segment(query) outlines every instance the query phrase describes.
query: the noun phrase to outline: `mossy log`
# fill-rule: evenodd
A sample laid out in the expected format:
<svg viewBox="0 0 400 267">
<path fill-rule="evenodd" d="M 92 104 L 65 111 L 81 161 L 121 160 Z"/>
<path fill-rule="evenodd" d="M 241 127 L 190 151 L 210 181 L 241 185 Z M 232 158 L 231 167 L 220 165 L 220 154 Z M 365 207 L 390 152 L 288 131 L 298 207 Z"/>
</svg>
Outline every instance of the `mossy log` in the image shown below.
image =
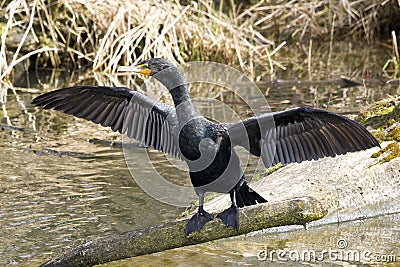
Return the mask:
<svg viewBox="0 0 400 267">
<path fill-rule="evenodd" d="M 310 197 L 303 197 L 280 202 L 260 204 L 240 209 L 239 220 L 239 231 L 237 232 L 231 227 L 224 226 L 220 220 L 216 218 L 205 226 L 201 231 L 192 233 L 189 237 L 185 237 L 184 232 L 186 224 L 186 220 L 181 220 L 142 230 L 137 230 L 98 238 L 80 245 L 66 252 L 62 255 L 45 263 L 40 266 L 91 266 L 120 259 L 153 253 L 175 248 L 243 234 L 271 227 L 287 225 L 305 225 L 309 222 L 323 218 L 326 215 L 327 211 L 318 201 Z"/>
</svg>

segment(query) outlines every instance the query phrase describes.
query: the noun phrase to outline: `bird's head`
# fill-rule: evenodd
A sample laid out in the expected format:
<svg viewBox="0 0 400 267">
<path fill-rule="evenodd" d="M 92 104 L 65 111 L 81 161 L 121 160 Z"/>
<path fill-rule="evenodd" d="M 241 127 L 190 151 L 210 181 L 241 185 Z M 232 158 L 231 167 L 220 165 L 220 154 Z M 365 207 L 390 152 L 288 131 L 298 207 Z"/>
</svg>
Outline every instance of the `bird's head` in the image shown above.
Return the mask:
<svg viewBox="0 0 400 267">
<path fill-rule="evenodd" d="M 151 58 L 144 60 L 135 65 L 127 66 L 120 66 L 117 71 L 123 71 L 137 73 L 143 74 L 147 76 L 152 76 L 166 69 L 174 67 L 172 63 L 169 61 L 165 59 L 161 58 Z"/>
<path fill-rule="evenodd" d="M 127 66 L 120 66 L 117 71 L 125 71 L 135 73 L 143 74 L 147 76 L 151 76 L 162 83 L 169 91 L 173 89 L 186 84 L 184 78 L 176 67 L 168 60 L 161 58 L 150 58 L 145 60 L 144 60 L 135 65 Z"/>
</svg>

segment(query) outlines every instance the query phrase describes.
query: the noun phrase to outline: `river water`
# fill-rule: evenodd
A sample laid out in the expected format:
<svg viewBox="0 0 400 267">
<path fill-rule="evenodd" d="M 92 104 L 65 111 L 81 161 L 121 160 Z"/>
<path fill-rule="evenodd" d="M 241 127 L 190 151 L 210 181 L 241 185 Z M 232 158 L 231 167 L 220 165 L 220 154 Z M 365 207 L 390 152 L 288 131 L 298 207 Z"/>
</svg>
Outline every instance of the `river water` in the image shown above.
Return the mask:
<svg viewBox="0 0 400 267">
<path fill-rule="evenodd" d="M 11 87 L 2 84 L 1 91 L 3 98 L 1 115 L 0 150 L 0 266 L 26 266 L 37 265 L 86 240 L 114 233 L 149 227 L 173 220 L 183 212 L 184 208 L 164 204 L 147 195 L 136 183 L 128 170 L 120 143 L 123 137 L 106 128 L 54 111 L 47 111 L 36 108 L 30 104 L 33 98 L 43 92 L 75 83 L 84 84 L 99 84 L 99 76 L 66 73 L 51 71 L 41 71 L 21 74 L 21 78 Z M 139 257 L 114 263 L 108 266 L 186 266 L 190 262 L 192 266 L 230 265 L 234 266 L 253 265 L 270 265 L 272 260 L 277 266 L 296 259 L 296 253 L 314 253 L 328 265 L 335 266 L 354 262 L 339 253 L 347 250 L 356 251 L 363 257 L 362 262 L 379 261 L 391 262 L 395 254 L 400 263 L 400 218 L 398 213 L 360 221 L 313 227 L 307 231 L 296 227 L 275 229 L 244 237 L 238 237 Z M 399 86 L 381 84 L 344 88 L 334 83 L 323 83 L 310 86 L 290 83 L 272 86 L 270 82 L 260 81 L 258 85 L 274 111 L 302 105 L 309 105 L 348 115 L 355 114 L 367 105 L 390 95 L 399 94 Z M 176 183 L 189 185 L 187 173 L 169 168 L 169 163 L 161 153 L 150 151 L 154 165 Z M 193 90 L 192 95 L 200 97 L 222 97 L 218 92 L 205 90 Z M 278 79 L 294 80 L 299 77 L 281 73 Z M 199 109 L 207 109 L 210 102 L 200 100 Z M 340 256 L 330 256 L 322 252 L 330 249 Z M 338 241 L 349 244 L 344 248 L 338 248 Z M 244 109 L 241 103 L 234 103 L 238 110 Z M 233 103 L 234 98 L 225 97 L 226 102 Z M 277 259 L 278 251 L 284 251 L 281 258 Z M 116 77 L 108 77 L 109 81 L 116 81 Z M 332 75 L 318 78 L 333 79 Z M 362 75 L 355 77 L 360 81 Z"/>
</svg>

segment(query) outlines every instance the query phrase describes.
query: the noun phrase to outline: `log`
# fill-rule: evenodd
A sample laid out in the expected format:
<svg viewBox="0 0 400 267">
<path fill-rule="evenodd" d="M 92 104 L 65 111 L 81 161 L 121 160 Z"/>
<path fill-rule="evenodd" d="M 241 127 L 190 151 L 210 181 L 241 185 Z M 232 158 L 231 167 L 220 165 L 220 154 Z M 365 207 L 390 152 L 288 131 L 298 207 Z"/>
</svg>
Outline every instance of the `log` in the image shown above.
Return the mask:
<svg viewBox="0 0 400 267">
<path fill-rule="evenodd" d="M 394 212 L 400 212 L 400 205 L 397 204 L 400 197 L 400 157 L 396 155 L 396 151 L 392 151 L 391 161 L 384 160 L 388 155 L 387 147 L 392 146 L 396 148 L 400 143 L 394 142 L 381 142 L 382 150 L 377 147 L 366 150 L 333 157 L 328 157 L 314 161 L 307 161 L 300 163 L 293 163 L 279 169 L 255 182 L 251 182 L 251 188 L 260 194 L 269 201 L 276 202 L 297 197 L 310 197 L 319 201 L 329 213 L 317 223 L 339 223 L 343 221 L 371 217 Z M 229 202 L 229 195 L 221 195 L 204 203 L 204 209 L 210 211 L 224 209 Z M 388 203 L 392 203 L 390 211 L 382 208 Z M 386 151 L 377 157 L 379 151 Z"/>
<path fill-rule="evenodd" d="M 305 225 L 309 222 L 323 218 L 327 214 L 327 210 L 316 199 L 309 197 L 304 197 L 271 203 L 265 203 L 243 208 L 239 212 L 239 231 L 237 232 L 231 227 L 227 227 L 217 218 L 206 224 L 204 228 L 200 231 L 192 233 L 188 238 L 184 234 L 186 220 L 181 220 L 172 222 L 142 230 L 135 230 L 128 232 L 110 235 L 98 238 L 92 241 L 87 242 L 69 250 L 60 256 L 41 265 L 46 267 L 55 266 L 90 266 L 126 258 L 158 252 L 179 247 L 191 245 L 228 237 L 245 234 L 250 232 L 272 227 L 287 225 Z"/>
</svg>

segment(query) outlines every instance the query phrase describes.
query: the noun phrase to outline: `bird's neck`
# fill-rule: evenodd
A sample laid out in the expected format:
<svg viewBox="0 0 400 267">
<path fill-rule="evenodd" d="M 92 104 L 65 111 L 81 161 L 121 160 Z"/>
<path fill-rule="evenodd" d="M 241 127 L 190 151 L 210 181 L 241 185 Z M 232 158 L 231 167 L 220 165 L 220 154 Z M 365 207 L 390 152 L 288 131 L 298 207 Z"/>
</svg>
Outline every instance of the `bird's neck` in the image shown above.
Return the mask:
<svg viewBox="0 0 400 267">
<path fill-rule="evenodd" d="M 186 84 L 183 84 L 168 90 L 170 93 L 172 97 L 175 107 L 177 107 L 187 102 L 188 103 L 192 104 L 192 102 Z"/>
<path fill-rule="evenodd" d="M 177 113 L 178 120 L 181 125 L 184 125 L 191 120 L 200 116 L 198 112 L 194 106 L 190 97 L 186 84 L 173 88 L 170 92 L 172 96 L 176 110 L 176 115 Z"/>
<path fill-rule="evenodd" d="M 175 67 L 167 69 L 155 75 L 155 78 L 161 82 L 169 91 L 172 97 L 175 106 L 179 121 L 187 121 L 195 117 L 200 116 L 193 104 L 191 100 L 187 86 L 186 81 Z"/>
</svg>

